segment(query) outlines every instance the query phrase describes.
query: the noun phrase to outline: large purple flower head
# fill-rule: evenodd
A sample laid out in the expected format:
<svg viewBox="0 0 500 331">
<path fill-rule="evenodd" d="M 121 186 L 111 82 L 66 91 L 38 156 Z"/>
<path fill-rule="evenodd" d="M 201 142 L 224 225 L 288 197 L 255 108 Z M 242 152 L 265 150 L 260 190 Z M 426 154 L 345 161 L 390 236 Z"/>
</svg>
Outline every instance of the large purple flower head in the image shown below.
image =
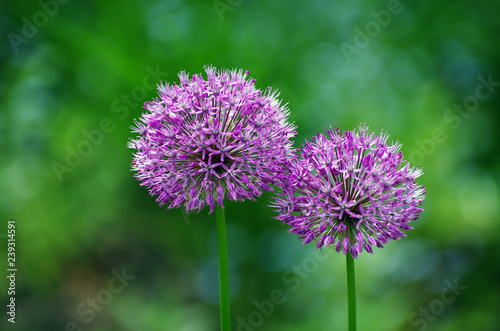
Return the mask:
<svg viewBox="0 0 500 331">
<path fill-rule="evenodd" d="M 132 129 L 139 136 L 129 142 L 129 147 L 136 149 L 132 166 L 142 185 L 148 187 L 151 195 L 156 196 L 160 205 L 169 204 L 169 209 L 185 205 L 187 211 L 204 208 L 207 203 L 212 213 L 217 203 L 223 208 L 224 194 L 230 200 L 254 199 L 262 194 L 262 190 L 270 190 L 277 174 L 281 172 L 292 154 L 292 139 L 295 134 L 295 126 L 287 122 L 289 111 L 277 98 L 279 94 L 269 88 L 265 93 L 254 86 L 255 80 L 247 78 L 248 72 L 223 70 L 218 71 L 210 66 L 205 66 L 206 79 L 196 73 L 191 79 L 184 71 L 179 74 L 180 84 L 159 84 L 158 99 L 144 104 L 146 111 Z"/>
<path fill-rule="evenodd" d="M 334 130 L 330 128 L 325 135 L 319 134 L 311 141 L 304 144 L 300 157 L 293 162 L 287 175 L 281 175 L 281 192 L 276 196 L 272 206 L 279 212 L 277 219 L 291 226 L 290 232 L 299 234 L 304 244 L 317 240 L 317 248 L 333 245 L 338 252 L 349 253 L 355 258 L 364 250 L 372 254 L 372 244 L 380 248 L 391 239 L 398 240 L 406 235 L 400 230 L 413 229 L 408 224 L 411 220 L 415 220 L 423 209 L 419 207 L 425 196 L 425 189 L 415 181 L 423 172 L 420 168 L 412 167 L 403 158 L 399 143 L 387 144 L 388 135 L 383 133 L 378 136 L 368 131 L 368 127 L 361 125 L 358 130 L 341 132 L 338 128 Z"/>
</svg>

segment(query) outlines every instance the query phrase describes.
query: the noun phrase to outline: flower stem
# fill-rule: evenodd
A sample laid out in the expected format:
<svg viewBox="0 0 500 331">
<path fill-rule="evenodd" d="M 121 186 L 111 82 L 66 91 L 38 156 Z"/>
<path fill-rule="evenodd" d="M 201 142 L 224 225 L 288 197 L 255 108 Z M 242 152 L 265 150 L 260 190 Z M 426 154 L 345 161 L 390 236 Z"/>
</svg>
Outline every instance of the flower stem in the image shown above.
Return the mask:
<svg viewBox="0 0 500 331">
<path fill-rule="evenodd" d="M 219 267 L 219 280 L 220 302 L 221 331 L 231 331 L 230 322 L 230 311 L 229 288 L 228 254 L 227 241 L 225 218 L 225 211 L 220 206 L 216 206 L 216 215 L 218 239 Z"/>
<path fill-rule="evenodd" d="M 355 278 L 354 259 L 349 251 L 346 255 L 347 283 L 348 305 L 348 331 L 356 331 L 356 305 L 355 282 Z"/>
</svg>

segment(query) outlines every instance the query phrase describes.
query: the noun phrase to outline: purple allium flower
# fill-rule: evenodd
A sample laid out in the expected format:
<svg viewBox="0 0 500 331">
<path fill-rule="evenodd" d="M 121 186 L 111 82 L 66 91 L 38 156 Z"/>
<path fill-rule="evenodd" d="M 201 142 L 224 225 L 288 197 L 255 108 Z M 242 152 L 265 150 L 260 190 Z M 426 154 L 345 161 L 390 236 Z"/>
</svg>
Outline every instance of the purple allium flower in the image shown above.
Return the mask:
<svg viewBox="0 0 500 331">
<path fill-rule="evenodd" d="M 230 200 L 254 199 L 262 194 L 262 190 L 271 190 L 277 174 L 281 172 L 293 153 L 291 140 L 295 135 L 295 126 L 287 122 L 289 110 L 278 98 L 279 93 L 271 89 L 264 92 L 256 88 L 253 79 L 247 79 L 248 71 L 224 70 L 218 71 L 211 66 L 205 66 L 206 80 L 199 73 L 190 78 L 184 71 L 179 74 L 180 84 L 158 84 L 159 98 L 144 104 L 146 111 L 132 129 L 140 135 L 129 142 L 128 147 L 136 149 L 131 170 L 138 171 L 135 175 L 161 205 L 169 204 L 168 209 L 185 205 L 187 211 L 204 208 L 207 203 L 212 213 L 218 203 L 223 208 L 224 194 Z"/>
<path fill-rule="evenodd" d="M 287 174 L 281 175 L 280 192 L 276 196 L 272 205 L 280 215 L 275 218 L 291 226 L 290 232 L 298 234 L 305 244 L 317 239 L 317 248 L 334 245 L 336 252 L 351 253 L 354 258 L 364 250 L 373 254 L 372 246 L 381 247 L 391 239 L 398 240 L 406 235 L 400 230 L 413 229 L 407 224 L 412 220 L 418 219 L 418 215 L 423 209 L 419 207 L 425 196 L 425 188 L 417 183 L 416 179 L 423 174 L 422 170 L 404 161 L 398 142 L 389 146 L 386 142 L 389 135 L 382 133 L 378 136 L 369 132 L 367 125 L 359 125 L 358 130 L 341 132 L 338 128 L 328 130 L 326 135 L 319 134 L 310 142 L 305 143 L 299 157 L 293 161 Z"/>
</svg>

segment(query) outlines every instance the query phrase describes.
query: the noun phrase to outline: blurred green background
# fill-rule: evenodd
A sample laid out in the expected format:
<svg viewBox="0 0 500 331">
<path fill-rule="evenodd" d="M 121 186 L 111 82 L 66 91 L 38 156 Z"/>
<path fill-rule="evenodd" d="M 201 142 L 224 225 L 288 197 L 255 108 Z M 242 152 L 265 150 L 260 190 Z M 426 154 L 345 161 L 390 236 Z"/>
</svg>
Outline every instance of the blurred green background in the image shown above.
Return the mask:
<svg viewBox="0 0 500 331">
<path fill-rule="evenodd" d="M 177 73 L 184 69 L 192 74 L 202 72 L 205 63 L 219 67 L 248 69 L 258 88 L 276 87 L 291 110 L 291 118 L 298 126 L 297 145 L 331 125 L 348 130 L 365 121 L 376 133 L 383 129 L 402 142 L 405 158 L 427 170 L 421 181 L 427 188 L 425 210 L 406 239 L 360 255 L 356 262 L 359 330 L 500 330 L 499 159 L 500 51 L 500 2 L 494 0 L 433 2 L 429 1 L 256 1 L 242 0 L 200 1 L 40 1 L 1 1 L 0 6 L 0 149 L 0 267 L 1 330 L 171 330 L 192 331 L 217 330 L 219 325 L 215 215 L 187 214 L 159 207 L 129 171 L 132 151 L 126 148 L 134 118 L 140 117 L 142 103 L 156 96 L 154 85 L 160 80 L 178 81 Z M 345 257 L 338 254 L 316 255 L 312 245 L 304 245 L 275 220 L 267 204 L 272 195 L 267 192 L 258 202 L 226 203 L 229 242 L 233 329 L 239 331 L 264 330 L 347 330 Z M 16 325 L 7 322 L 7 220 L 16 219 Z M 130 280 L 116 278 L 124 272 Z"/>
</svg>

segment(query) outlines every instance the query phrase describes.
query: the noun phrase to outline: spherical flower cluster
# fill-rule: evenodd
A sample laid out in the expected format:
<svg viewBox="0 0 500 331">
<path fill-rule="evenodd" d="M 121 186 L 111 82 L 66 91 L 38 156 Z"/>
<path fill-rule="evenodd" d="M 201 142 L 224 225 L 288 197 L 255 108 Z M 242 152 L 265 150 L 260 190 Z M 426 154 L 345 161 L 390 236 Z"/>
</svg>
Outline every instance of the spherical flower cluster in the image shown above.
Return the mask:
<svg viewBox="0 0 500 331">
<path fill-rule="evenodd" d="M 317 248 L 333 245 L 337 252 L 350 253 L 355 258 L 364 250 L 372 254 L 372 246 L 381 247 L 391 239 L 398 240 L 406 235 L 401 231 L 413 228 L 407 224 L 412 220 L 418 219 L 418 215 L 423 209 L 419 207 L 425 196 L 425 188 L 415 180 L 424 172 L 420 169 L 412 166 L 403 159 L 399 143 L 387 144 L 388 135 L 383 133 L 377 136 L 369 132 L 367 126 L 359 126 L 358 130 L 341 132 L 338 128 L 334 130 L 330 128 L 325 135 L 319 134 L 310 142 L 305 143 L 299 157 L 291 165 L 287 174 L 281 175 L 281 192 L 277 194 L 272 204 L 280 215 L 275 218 L 291 226 L 290 232 L 298 234 L 305 244 L 317 240 Z"/>
<path fill-rule="evenodd" d="M 167 204 L 170 209 L 185 205 L 186 211 L 203 209 L 206 204 L 213 212 L 217 204 L 223 208 L 224 195 L 230 200 L 254 199 L 262 194 L 262 190 L 271 190 L 277 175 L 282 172 L 293 153 L 291 140 L 295 135 L 295 126 L 288 122 L 289 109 L 277 99 L 280 94 L 270 89 L 264 92 L 256 88 L 253 79 L 247 79 L 248 72 L 223 70 L 218 71 L 210 66 L 205 66 L 207 78 L 194 74 L 191 79 L 184 71 L 179 74 L 180 84 L 159 84 L 159 98 L 144 104 L 146 111 L 132 129 L 139 135 L 128 143 L 129 147 L 135 149 L 132 169 L 142 185 L 148 187 L 151 195 L 156 196 L 160 205 Z"/>
</svg>

